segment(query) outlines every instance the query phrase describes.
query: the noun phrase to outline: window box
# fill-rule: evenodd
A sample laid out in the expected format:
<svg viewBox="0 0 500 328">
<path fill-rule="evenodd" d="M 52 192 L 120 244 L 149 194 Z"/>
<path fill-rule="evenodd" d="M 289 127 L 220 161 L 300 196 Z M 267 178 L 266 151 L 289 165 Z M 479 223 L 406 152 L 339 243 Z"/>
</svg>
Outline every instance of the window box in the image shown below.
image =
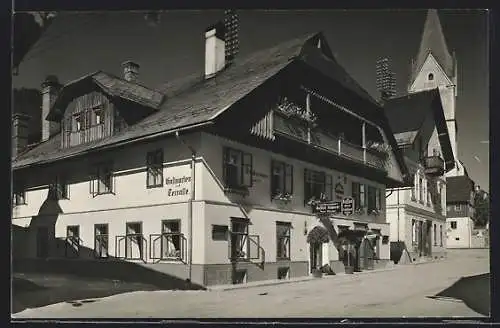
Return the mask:
<svg viewBox="0 0 500 328">
<path fill-rule="evenodd" d="M 284 202 L 288 202 L 291 200 L 293 192 L 293 166 L 289 164 L 282 162 L 273 160 L 271 163 L 271 196 L 272 200 L 276 200 Z"/>
<path fill-rule="evenodd" d="M 310 126 L 315 127 L 317 119 L 316 115 L 312 112 L 307 110 L 306 108 L 302 108 L 288 99 L 287 97 L 282 97 L 279 101 L 277 105 L 276 110 L 288 117 L 292 117 L 302 121 Z"/>
</svg>

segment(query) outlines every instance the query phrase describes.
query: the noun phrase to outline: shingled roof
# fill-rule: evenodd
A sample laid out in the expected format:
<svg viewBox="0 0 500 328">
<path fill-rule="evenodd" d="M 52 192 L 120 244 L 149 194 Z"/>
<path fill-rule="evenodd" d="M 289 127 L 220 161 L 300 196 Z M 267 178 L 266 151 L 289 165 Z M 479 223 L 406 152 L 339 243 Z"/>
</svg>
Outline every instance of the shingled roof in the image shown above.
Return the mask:
<svg viewBox="0 0 500 328">
<path fill-rule="evenodd" d="M 454 203 L 469 203 L 471 199 L 471 194 L 474 190 L 474 183 L 469 177 L 464 175 L 465 176 L 458 176 L 450 177 L 446 179 L 446 193 L 447 191 L 446 199 L 447 203 L 451 204 Z"/>
<path fill-rule="evenodd" d="M 13 168 L 17 169 L 34 164 L 40 164 L 95 151 L 125 143 L 133 142 L 140 139 L 172 133 L 177 129 L 206 125 L 212 122 L 223 112 L 236 102 L 248 94 L 296 60 L 300 60 L 317 69 L 322 69 L 318 61 L 311 65 L 302 57 L 304 49 L 311 48 L 311 44 L 320 38 L 324 41 L 323 33 L 315 33 L 306 35 L 254 53 L 244 58 L 237 58 L 228 66 L 212 78 L 206 79 L 200 74 L 191 75 L 163 85 L 156 89 L 164 96 L 163 102 L 158 106 L 158 110 L 137 123 L 110 137 L 74 147 L 60 149 L 60 136 L 58 135 L 21 155 L 13 161 Z M 326 73 L 329 77 L 337 80 L 345 87 L 364 99 L 370 100 L 370 96 L 352 78 L 346 77 L 347 73 L 340 67 L 329 67 Z M 115 80 L 115 84 L 102 82 L 108 74 L 100 72 L 89 75 L 101 85 L 109 87 L 122 85 Z M 404 173 L 405 168 L 402 156 L 397 156 Z M 329 61 L 332 66 L 340 66 L 332 56 Z M 374 111 L 381 117 L 382 121 L 386 121 L 383 111 Z M 387 124 L 388 137 L 395 142 Z"/>
<path fill-rule="evenodd" d="M 84 76 L 63 86 L 59 93 L 56 101 L 53 105 L 46 119 L 56 121 L 60 120 L 68 101 L 74 96 L 74 90 L 79 88 L 83 85 L 90 83 L 95 83 L 105 93 L 114 97 L 119 97 L 153 109 L 158 109 L 163 100 L 164 95 L 157 90 L 153 90 L 141 85 L 127 81 L 105 72 L 99 71 Z"/>
</svg>

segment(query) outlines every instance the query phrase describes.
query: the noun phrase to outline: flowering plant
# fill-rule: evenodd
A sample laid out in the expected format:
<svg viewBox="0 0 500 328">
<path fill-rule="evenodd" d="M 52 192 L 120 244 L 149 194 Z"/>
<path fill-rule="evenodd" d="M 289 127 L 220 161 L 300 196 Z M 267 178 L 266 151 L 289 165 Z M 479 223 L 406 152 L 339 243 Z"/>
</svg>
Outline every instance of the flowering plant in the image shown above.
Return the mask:
<svg viewBox="0 0 500 328">
<path fill-rule="evenodd" d="M 280 99 L 277 107 L 279 111 L 289 116 L 296 117 L 312 125 L 316 125 L 317 116 L 312 112 L 306 110 L 295 104 L 286 97 Z"/>
<path fill-rule="evenodd" d="M 357 208 L 354 212 L 356 214 L 360 215 L 365 213 L 365 208 L 361 207 Z"/>
<path fill-rule="evenodd" d="M 391 147 L 391 146 L 384 143 L 369 141 L 367 144 L 367 148 L 371 150 L 373 150 L 385 155 L 386 156 L 388 156 L 392 148 Z"/>
<path fill-rule="evenodd" d="M 378 209 L 372 209 L 369 214 L 377 216 L 381 213 L 380 212 Z"/>
<path fill-rule="evenodd" d="M 278 192 L 273 198 L 274 200 L 285 201 L 283 202 L 288 202 L 292 199 L 292 195 L 289 193 L 284 193 Z"/>
<path fill-rule="evenodd" d="M 322 202 L 326 201 L 326 197 L 323 192 L 317 200 L 315 196 L 312 196 L 307 203 L 308 206 L 314 206 Z"/>
</svg>

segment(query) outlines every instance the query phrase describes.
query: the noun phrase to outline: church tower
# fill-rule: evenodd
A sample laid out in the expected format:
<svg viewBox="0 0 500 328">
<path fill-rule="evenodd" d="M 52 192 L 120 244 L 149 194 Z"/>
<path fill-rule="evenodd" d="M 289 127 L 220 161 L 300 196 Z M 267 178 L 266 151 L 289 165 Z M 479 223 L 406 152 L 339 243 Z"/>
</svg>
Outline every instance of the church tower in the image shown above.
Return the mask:
<svg viewBox="0 0 500 328">
<path fill-rule="evenodd" d="M 447 177 L 467 174 L 462 164 L 458 158 L 458 144 L 457 140 L 458 128 L 456 121 L 457 74 L 457 61 L 454 53 L 450 55 L 439 19 L 438 13 L 436 9 L 428 10 L 418 53 L 416 57 L 412 62 L 412 72 L 407 92 L 412 93 L 438 88 L 440 93 L 449 135 L 455 161 L 455 168 L 447 173 Z"/>
</svg>

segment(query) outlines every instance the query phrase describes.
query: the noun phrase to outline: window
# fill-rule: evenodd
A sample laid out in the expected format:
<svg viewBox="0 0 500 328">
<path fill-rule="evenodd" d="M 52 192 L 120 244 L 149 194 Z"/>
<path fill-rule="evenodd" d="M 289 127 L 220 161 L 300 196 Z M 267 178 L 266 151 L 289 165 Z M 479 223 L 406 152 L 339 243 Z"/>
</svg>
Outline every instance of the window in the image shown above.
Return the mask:
<svg viewBox="0 0 500 328">
<path fill-rule="evenodd" d="M 280 222 L 276 222 L 276 229 L 277 251 L 277 259 L 290 259 L 290 243 L 291 225 L 290 223 Z"/>
<path fill-rule="evenodd" d="M 357 209 L 361 209 L 365 207 L 367 199 L 366 201 L 365 185 L 356 182 L 352 182 L 352 196 L 354 200 L 356 210 Z"/>
<path fill-rule="evenodd" d="M 252 186 L 252 173 L 253 169 L 252 164 L 252 155 L 241 151 L 229 148 L 224 148 L 223 163 L 223 177 L 224 183 L 226 188 L 233 189 L 238 189 L 247 188 Z"/>
<path fill-rule="evenodd" d="M 443 228 L 441 224 L 440 226 L 440 245 L 442 248 L 443 244 L 443 231 L 442 227 Z"/>
<path fill-rule="evenodd" d="M 461 204 L 456 204 L 455 207 L 455 211 L 460 211 L 461 209 Z"/>
<path fill-rule="evenodd" d="M 12 198 L 13 204 L 14 206 L 23 205 L 27 204 L 26 203 L 26 192 L 23 183 L 17 184 L 15 184 L 13 194 L 13 200 Z"/>
<path fill-rule="evenodd" d="M 77 225 L 73 226 L 67 226 L 67 234 L 66 239 L 65 256 L 68 257 L 75 257 L 79 255 L 80 242 L 79 231 L 79 227 L 80 226 Z"/>
<path fill-rule="evenodd" d="M 94 249 L 95 257 L 100 258 L 107 258 L 109 254 L 108 252 L 109 238 L 108 224 L 94 224 Z"/>
<path fill-rule="evenodd" d="M 101 194 L 113 193 L 113 181 L 112 164 L 99 164 L 94 169 L 94 175 L 91 182 L 91 193 L 94 197 Z"/>
<path fill-rule="evenodd" d="M 289 267 L 278 267 L 278 269 L 277 276 L 278 280 L 288 279 L 289 277 Z"/>
<path fill-rule="evenodd" d="M 272 161 L 271 168 L 271 197 L 273 198 L 280 194 L 286 194 L 293 195 L 293 167 L 292 165 L 277 161 Z"/>
<path fill-rule="evenodd" d="M 147 153 L 147 188 L 162 187 L 163 185 L 163 149 L 159 149 L 154 151 Z"/>
<path fill-rule="evenodd" d="M 417 244 L 417 234 L 418 236 L 417 224 L 415 219 L 412 219 L 412 243 L 413 245 Z"/>
<path fill-rule="evenodd" d="M 144 248 L 143 245 L 142 224 L 141 222 L 131 222 L 126 224 L 125 249 L 125 258 L 130 259 L 143 259 L 143 252 Z"/>
<path fill-rule="evenodd" d="M 413 175 L 414 184 L 411 188 L 411 200 L 414 201 L 415 199 L 417 185 L 416 182 L 415 175 Z"/>
<path fill-rule="evenodd" d="M 183 259 L 183 236 L 181 233 L 181 220 L 163 220 L 162 223 L 162 238 L 161 247 L 162 259 L 172 259 L 179 260 Z"/>
<path fill-rule="evenodd" d="M 311 198 L 320 199 L 324 197 L 325 200 L 333 200 L 333 180 L 331 175 L 328 175 L 323 172 L 314 171 L 312 170 L 304 169 L 304 194 L 305 196 L 304 201 L 307 203 Z"/>
<path fill-rule="evenodd" d="M 66 178 L 62 176 L 57 176 L 55 179 L 54 183 L 50 185 L 49 189 L 49 193 L 51 197 L 51 198 L 60 200 L 61 199 L 69 199 L 69 187 Z"/>
<path fill-rule="evenodd" d="M 430 188 L 430 184 L 429 180 L 426 180 L 426 202 L 429 207 L 431 204 L 431 197 Z"/>
<path fill-rule="evenodd" d="M 248 244 L 248 222 L 244 220 L 233 219 L 231 223 L 232 228 L 231 231 L 231 240 L 230 245 L 231 250 L 230 254 L 232 259 L 246 259 L 248 256 L 247 252 Z"/>
<path fill-rule="evenodd" d="M 434 226 L 433 237 L 434 241 L 434 246 L 437 246 L 437 226 L 435 223 Z"/>
<path fill-rule="evenodd" d="M 103 112 L 102 108 L 98 107 L 96 109 L 95 107 L 93 111 L 94 113 L 94 123 L 95 125 L 99 125 L 104 123 L 103 118 Z"/>
<path fill-rule="evenodd" d="M 451 229 L 457 229 L 457 222 L 455 221 L 450 221 Z"/>
<path fill-rule="evenodd" d="M 428 80 L 431 81 L 435 78 L 434 77 L 433 73 L 429 73 L 428 76 Z"/>
<path fill-rule="evenodd" d="M 369 186 L 367 188 L 367 202 L 368 212 L 370 212 L 379 208 L 380 208 L 377 203 L 377 190 L 375 187 Z"/>
<path fill-rule="evenodd" d="M 418 179 L 419 193 L 419 200 L 422 204 L 423 201 L 424 193 L 423 183 L 423 180 L 420 176 Z"/>
<path fill-rule="evenodd" d="M 212 240 L 217 241 L 227 241 L 228 237 L 228 226 L 226 225 L 212 225 Z"/>
</svg>

